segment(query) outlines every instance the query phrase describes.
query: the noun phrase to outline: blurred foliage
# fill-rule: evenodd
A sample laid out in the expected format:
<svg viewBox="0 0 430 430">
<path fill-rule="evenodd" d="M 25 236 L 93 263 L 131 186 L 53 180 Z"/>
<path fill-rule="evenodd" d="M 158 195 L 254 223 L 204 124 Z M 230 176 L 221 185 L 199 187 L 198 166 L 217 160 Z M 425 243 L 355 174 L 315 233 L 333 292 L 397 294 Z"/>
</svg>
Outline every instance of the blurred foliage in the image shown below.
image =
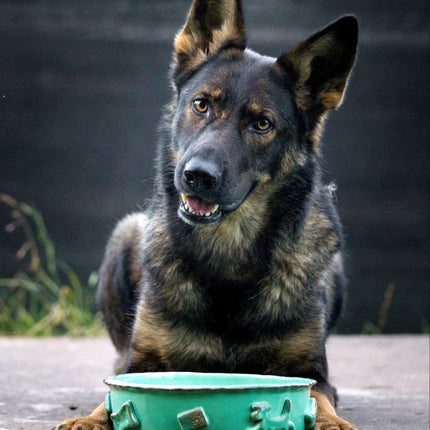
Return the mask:
<svg viewBox="0 0 430 430">
<path fill-rule="evenodd" d="M 16 253 L 16 257 L 23 262 L 23 268 L 10 278 L 0 278 L 0 335 L 50 336 L 54 335 L 87 336 L 104 335 L 106 332 L 100 315 L 95 313 L 95 291 L 98 279 L 97 271 L 91 274 L 84 286 L 75 271 L 67 264 L 56 256 L 55 246 L 48 233 L 41 212 L 26 203 L 17 201 L 7 194 L 0 194 L 0 202 L 9 207 L 11 220 L 5 227 L 6 232 L 11 234 L 21 229 L 24 235 L 24 241 Z M 361 334 L 378 334 L 385 333 L 389 317 L 389 312 L 395 290 L 395 283 L 390 283 L 386 288 L 379 311 L 377 324 L 367 320 L 362 327 Z M 423 318 L 421 322 L 421 332 L 429 334 L 430 330 L 428 320 Z"/>
<path fill-rule="evenodd" d="M 389 313 L 391 306 L 396 286 L 392 281 L 387 287 L 384 293 L 381 305 L 379 309 L 378 321 L 376 324 L 370 321 L 365 321 L 363 325 L 361 333 L 373 335 L 378 334 L 382 334 L 386 333 L 386 328 L 389 321 Z M 429 328 L 427 320 L 423 318 L 421 322 L 421 333 L 425 334 L 429 332 Z"/>
<path fill-rule="evenodd" d="M 49 236 L 41 213 L 33 207 L 23 202 L 18 202 L 10 196 L 5 194 L 0 194 L 0 201 L 10 208 L 11 222 L 4 228 L 8 234 L 20 230 L 25 234 L 23 243 L 16 253 L 17 258 L 23 262 L 23 268 L 10 278 L 0 278 L 0 335 L 22 335 L 41 336 L 64 335 L 76 336 L 97 335 L 105 333 L 100 316 L 95 314 L 95 290 L 98 278 L 97 272 L 92 272 L 85 287 L 73 269 L 63 261 L 57 258 L 54 244 Z"/>
<path fill-rule="evenodd" d="M 385 290 L 383 299 L 379 311 L 378 323 L 376 324 L 370 321 L 366 321 L 363 325 L 362 334 L 381 334 L 385 333 L 385 332 L 389 317 L 389 312 L 392 302 L 393 297 L 395 290 L 395 283 L 390 283 Z"/>
</svg>

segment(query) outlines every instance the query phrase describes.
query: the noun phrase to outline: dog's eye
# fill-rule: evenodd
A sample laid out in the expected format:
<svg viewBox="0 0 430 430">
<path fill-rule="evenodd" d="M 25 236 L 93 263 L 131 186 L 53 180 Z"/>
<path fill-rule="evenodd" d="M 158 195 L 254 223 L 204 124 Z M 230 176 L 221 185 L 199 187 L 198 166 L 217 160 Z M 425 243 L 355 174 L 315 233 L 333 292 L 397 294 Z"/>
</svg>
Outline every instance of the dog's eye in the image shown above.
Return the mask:
<svg viewBox="0 0 430 430">
<path fill-rule="evenodd" d="M 255 121 L 254 120 L 253 127 L 254 129 L 259 132 L 267 132 L 271 130 L 272 129 L 272 125 L 270 121 L 268 119 L 264 118 L 260 118 Z"/>
<path fill-rule="evenodd" d="M 192 102 L 192 106 L 195 111 L 200 114 L 203 114 L 207 112 L 209 108 L 209 104 L 207 100 L 203 99 L 197 99 Z"/>
</svg>

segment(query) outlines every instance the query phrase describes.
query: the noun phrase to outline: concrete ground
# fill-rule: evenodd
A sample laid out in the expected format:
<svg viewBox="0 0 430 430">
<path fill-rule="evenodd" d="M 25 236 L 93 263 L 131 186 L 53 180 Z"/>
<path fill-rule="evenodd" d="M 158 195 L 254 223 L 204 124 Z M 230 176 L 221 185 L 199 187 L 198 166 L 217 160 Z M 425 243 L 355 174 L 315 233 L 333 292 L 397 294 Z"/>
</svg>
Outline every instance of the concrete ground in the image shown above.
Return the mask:
<svg viewBox="0 0 430 430">
<path fill-rule="evenodd" d="M 107 390 L 102 379 L 111 374 L 115 355 L 114 349 L 107 338 L 89 338 L 79 339 L 57 338 L 40 339 L 28 338 L 0 338 L 0 430 L 47 430 L 65 418 L 87 414 L 104 399 Z M 429 338 L 424 336 L 337 336 L 331 338 L 328 345 L 328 352 L 332 381 L 338 388 L 340 398 L 339 415 L 356 424 L 360 430 L 429 430 Z"/>
</svg>

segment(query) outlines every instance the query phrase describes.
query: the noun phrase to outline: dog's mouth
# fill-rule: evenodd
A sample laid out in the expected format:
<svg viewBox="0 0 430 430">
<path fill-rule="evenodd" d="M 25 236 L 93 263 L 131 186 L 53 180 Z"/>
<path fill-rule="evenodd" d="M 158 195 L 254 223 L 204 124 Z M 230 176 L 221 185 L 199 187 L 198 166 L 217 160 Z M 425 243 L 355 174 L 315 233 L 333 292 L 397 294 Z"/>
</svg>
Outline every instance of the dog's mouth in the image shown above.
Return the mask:
<svg viewBox="0 0 430 430">
<path fill-rule="evenodd" d="M 188 195 L 181 193 L 181 200 L 178 212 L 180 217 L 186 222 L 192 224 L 213 224 L 220 221 L 224 214 L 221 208 L 220 204 L 215 203 L 204 200 L 198 197 Z"/>
</svg>

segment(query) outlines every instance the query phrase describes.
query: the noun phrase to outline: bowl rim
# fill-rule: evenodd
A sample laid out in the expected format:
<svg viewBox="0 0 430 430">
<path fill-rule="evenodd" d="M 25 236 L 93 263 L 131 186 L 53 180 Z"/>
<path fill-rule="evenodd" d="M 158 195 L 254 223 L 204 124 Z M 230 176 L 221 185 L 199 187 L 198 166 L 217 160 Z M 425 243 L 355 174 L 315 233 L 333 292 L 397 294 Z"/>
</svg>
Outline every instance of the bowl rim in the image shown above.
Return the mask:
<svg viewBox="0 0 430 430">
<path fill-rule="evenodd" d="M 280 375 L 269 375 L 237 373 L 219 373 L 187 372 L 143 372 L 145 373 L 122 374 L 108 377 L 104 379 L 104 383 L 112 388 L 125 389 L 172 391 L 220 391 L 262 389 L 278 389 L 282 388 L 295 389 L 303 389 L 310 388 L 318 382 L 308 378 L 279 376 Z M 172 379 L 176 376 L 205 377 L 220 378 L 250 378 L 255 379 L 255 383 L 232 383 L 234 384 L 223 383 L 216 385 L 209 383 L 206 384 L 196 383 L 172 385 L 151 382 L 145 383 L 123 380 L 143 375 L 153 378 L 155 382 L 157 378 L 167 377 Z"/>
</svg>

